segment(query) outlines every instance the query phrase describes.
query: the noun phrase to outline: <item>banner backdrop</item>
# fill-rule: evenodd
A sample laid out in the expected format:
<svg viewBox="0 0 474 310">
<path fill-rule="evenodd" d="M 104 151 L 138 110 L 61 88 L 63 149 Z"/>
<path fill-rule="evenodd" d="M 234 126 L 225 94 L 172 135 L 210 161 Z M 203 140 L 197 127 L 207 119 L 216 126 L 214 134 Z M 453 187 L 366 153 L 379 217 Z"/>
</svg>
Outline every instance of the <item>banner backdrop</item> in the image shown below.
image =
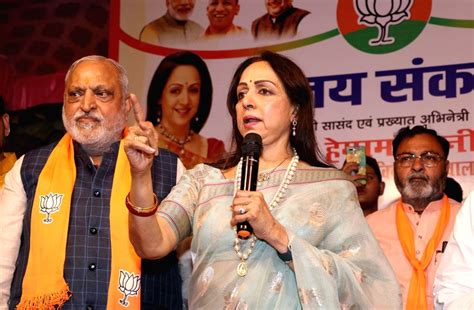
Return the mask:
<svg viewBox="0 0 474 310">
<path fill-rule="evenodd" d="M 181 49 L 191 50 L 203 58 L 211 74 L 214 91 L 210 115 L 200 134 L 206 137 L 213 137 L 223 140 L 229 149 L 231 128 L 225 105 L 228 87 L 235 69 L 245 58 L 264 50 L 280 52 L 294 60 L 304 71 L 314 91 L 315 123 L 318 142 L 328 161 L 340 168 L 344 160 L 346 147 L 352 145 L 364 145 L 367 153 L 378 160 L 387 186 L 381 202 L 382 207 L 400 196 L 393 182 L 393 160 L 391 144 L 394 134 L 403 126 L 423 125 L 436 130 L 447 138 L 451 144 L 449 174 L 462 185 L 465 197 L 474 187 L 474 128 L 473 124 L 474 52 L 474 8 L 471 0 L 386 0 L 382 1 L 342 0 L 293 0 L 293 6 L 307 12 L 293 18 L 291 27 L 296 27 L 296 34 L 289 32 L 278 38 L 263 37 L 264 23 L 260 23 L 260 34 L 252 34 L 252 23 L 267 12 L 264 0 L 239 0 L 240 10 L 233 20 L 235 31 L 220 38 L 209 38 L 201 31 L 197 37 L 185 41 L 176 34 L 170 33 L 172 39 L 159 42 L 151 36 L 140 35 L 143 27 L 167 13 L 166 0 L 111 0 L 110 54 L 128 69 L 131 90 L 138 95 L 145 107 L 150 80 L 161 60 L 167 55 Z M 211 17 L 219 17 L 210 4 L 229 1 L 196 0 L 189 19 L 206 29 L 210 24 Z M 230 14 L 222 5 L 220 15 Z"/>
</svg>

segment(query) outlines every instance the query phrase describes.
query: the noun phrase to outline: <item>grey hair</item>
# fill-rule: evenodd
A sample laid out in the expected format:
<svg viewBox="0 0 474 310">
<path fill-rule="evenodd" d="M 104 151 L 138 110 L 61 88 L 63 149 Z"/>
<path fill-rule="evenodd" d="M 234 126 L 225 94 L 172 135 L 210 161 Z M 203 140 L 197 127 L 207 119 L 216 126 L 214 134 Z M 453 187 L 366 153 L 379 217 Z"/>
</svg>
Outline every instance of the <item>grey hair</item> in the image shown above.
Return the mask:
<svg viewBox="0 0 474 310">
<path fill-rule="evenodd" d="M 70 67 L 66 74 L 65 79 L 66 84 L 70 75 L 80 63 L 87 61 L 104 61 L 110 63 L 117 71 L 124 101 L 129 95 L 128 89 L 129 83 L 127 73 L 124 67 L 116 61 L 110 58 L 107 58 L 103 56 L 97 55 L 90 55 L 79 59 L 74 62 Z"/>
</svg>

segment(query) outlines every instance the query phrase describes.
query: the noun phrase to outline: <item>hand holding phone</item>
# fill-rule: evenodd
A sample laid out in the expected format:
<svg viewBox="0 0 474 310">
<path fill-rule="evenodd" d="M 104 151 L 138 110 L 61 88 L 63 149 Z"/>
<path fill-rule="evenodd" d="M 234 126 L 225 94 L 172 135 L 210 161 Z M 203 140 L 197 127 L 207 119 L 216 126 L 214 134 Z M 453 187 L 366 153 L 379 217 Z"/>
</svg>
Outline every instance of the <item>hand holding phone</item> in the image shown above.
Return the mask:
<svg viewBox="0 0 474 310">
<path fill-rule="evenodd" d="M 350 166 L 354 165 L 355 169 L 352 169 L 350 174 L 354 177 L 353 181 L 364 185 L 367 183 L 366 174 L 366 163 L 365 146 L 350 146 L 346 148 L 346 161 Z"/>
</svg>

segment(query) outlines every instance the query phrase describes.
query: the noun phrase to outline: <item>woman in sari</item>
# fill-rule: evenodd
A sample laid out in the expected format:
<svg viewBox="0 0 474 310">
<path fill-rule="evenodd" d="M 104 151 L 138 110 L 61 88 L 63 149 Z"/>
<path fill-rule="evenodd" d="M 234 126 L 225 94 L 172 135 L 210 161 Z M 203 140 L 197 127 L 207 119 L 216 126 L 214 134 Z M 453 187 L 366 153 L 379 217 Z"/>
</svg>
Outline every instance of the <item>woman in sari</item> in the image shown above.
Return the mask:
<svg viewBox="0 0 474 310">
<path fill-rule="evenodd" d="M 304 74 L 294 62 L 276 53 L 265 52 L 260 55 L 247 59 L 238 67 L 230 86 L 227 103 L 233 126 L 233 153 L 218 167 L 201 164 L 186 172 L 167 198 L 158 203 L 151 189 L 150 163 L 156 152 L 157 144 L 151 124 L 141 121 L 140 112 L 135 112 L 138 124 L 131 129 L 124 146 L 132 168 L 132 184 L 127 203 L 130 214 L 130 238 L 139 256 L 150 258 L 160 258 L 173 249 L 180 240 L 193 233 L 192 247 L 194 264 L 188 300 L 190 309 L 401 309 L 399 286 L 391 268 L 365 220 L 358 204 L 356 189 L 344 173 L 325 164 L 317 148 L 313 125 L 313 104 L 312 91 Z M 239 190 L 243 138 L 249 133 L 256 133 L 262 137 L 263 145 L 260 161 L 257 191 Z M 247 240 L 237 239 L 234 226 L 246 220 L 253 228 L 253 235 Z"/>
<path fill-rule="evenodd" d="M 147 103 L 147 120 L 154 124 L 159 136 L 159 147 L 168 149 L 179 156 L 185 167 L 189 169 L 200 163 L 210 163 L 219 158 L 225 152 L 224 143 L 219 139 L 202 137 L 199 133 L 208 118 L 212 102 L 212 82 L 206 63 L 197 55 L 188 51 L 180 51 L 165 57 L 157 68 L 150 84 Z"/>
</svg>

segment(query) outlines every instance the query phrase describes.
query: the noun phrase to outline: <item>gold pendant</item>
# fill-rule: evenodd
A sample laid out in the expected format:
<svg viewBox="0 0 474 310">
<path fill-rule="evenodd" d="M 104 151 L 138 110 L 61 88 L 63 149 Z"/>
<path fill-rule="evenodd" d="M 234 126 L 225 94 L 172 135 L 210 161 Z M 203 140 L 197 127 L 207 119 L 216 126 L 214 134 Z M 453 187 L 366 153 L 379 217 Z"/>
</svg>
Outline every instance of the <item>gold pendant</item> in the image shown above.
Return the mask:
<svg viewBox="0 0 474 310">
<path fill-rule="evenodd" d="M 244 277 L 247 273 L 248 269 L 247 265 L 245 261 L 242 261 L 238 264 L 237 269 L 237 273 L 240 277 Z"/>
<path fill-rule="evenodd" d="M 258 175 L 258 179 L 257 181 L 261 183 L 269 180 L 270 178 L 270 174 L 268 173 L 262 173 Z"/>
</svg>

